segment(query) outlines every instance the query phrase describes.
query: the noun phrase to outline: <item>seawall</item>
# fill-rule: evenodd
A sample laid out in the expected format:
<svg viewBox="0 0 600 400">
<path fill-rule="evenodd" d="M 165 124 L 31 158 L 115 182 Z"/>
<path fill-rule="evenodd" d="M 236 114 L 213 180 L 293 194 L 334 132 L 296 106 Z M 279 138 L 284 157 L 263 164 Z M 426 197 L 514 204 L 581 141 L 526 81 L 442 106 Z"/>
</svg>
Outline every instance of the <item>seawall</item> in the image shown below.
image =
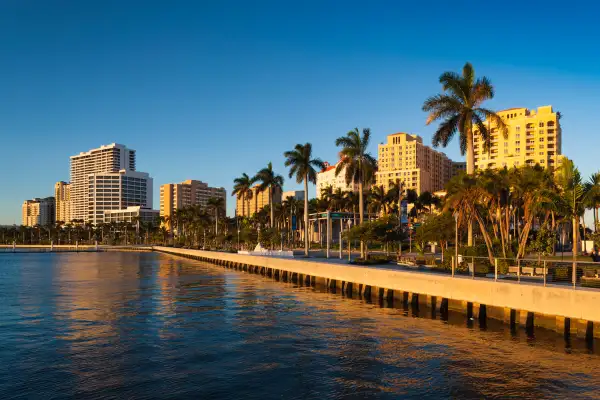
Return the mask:
<svg viewBox="0 0 600 400">
<path fill-rule="evenodd" d="M 156 251 L 208 262 L 253 273 L 259 273 L 270 277 L 313 285 L 320 284 L 346 292 L 354 292 L 364 297 L 375 297 L 399 300 L 413 305 L 424 304 L 443 313 L 452 310 L 464 312 L 470 318 L 491 318 L 503 320 L 512 326 L 523 325 L 528 329 L 538 326 L 562 332 L 566 335 L 584 336 L 589 339 L 600 336 L 600 290 L 592 289 L 541 285 L 533 283 L 517 283 L 458 277 L 432 273 L 398 270 L 383 267 L 368 267 L 337 263 L 255 256 L 155 246 Z"/>
</svg>

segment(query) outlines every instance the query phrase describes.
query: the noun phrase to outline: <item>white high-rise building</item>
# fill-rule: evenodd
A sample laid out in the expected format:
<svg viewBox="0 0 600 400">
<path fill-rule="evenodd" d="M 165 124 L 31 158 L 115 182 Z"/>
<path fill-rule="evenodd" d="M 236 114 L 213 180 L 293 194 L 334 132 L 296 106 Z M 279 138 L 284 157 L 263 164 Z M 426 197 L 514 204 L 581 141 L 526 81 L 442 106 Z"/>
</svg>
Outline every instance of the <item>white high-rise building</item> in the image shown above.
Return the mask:
<svg viewBox="0 0 600 400">
<path fill-rule="evenodd" d="M 108 210 L 115 210 L 122 209 L 132 206 L 152 207 L 152 180 L 147 173 L 136 172 L 135 163 L 135 150 L 129 149 L 124 145 L 112 143 L 71 157 L 71 208 L 70 212 L 72 220 L 82 220 L 86 222 L 98 223 L 103 222 L 103 211 Z"/>
</svg>

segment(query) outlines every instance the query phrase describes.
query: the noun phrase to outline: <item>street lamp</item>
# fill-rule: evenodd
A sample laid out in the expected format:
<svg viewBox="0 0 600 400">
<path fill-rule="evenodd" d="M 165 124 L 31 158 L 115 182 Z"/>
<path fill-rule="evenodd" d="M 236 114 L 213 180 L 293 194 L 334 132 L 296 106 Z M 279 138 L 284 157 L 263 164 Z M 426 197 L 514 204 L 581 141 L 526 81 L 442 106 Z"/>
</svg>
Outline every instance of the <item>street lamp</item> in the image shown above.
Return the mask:
<svg viewBox="0 0 600 400">
<path fill-rule="evenodd" d="M 240 231 L 238 228 L 237 233 L 238 248 L 238 252 L 240 249 Z"/>
<path fill-rule="evenodd" d="M 455 258 L 454 262 L 452 266 L 452 276 L 454 276 L 455 270 L 455 266 L 459 265 L 458 264 L 458 214 L 456 211 L 453 215 L 455 219 Z"/>
<path fill-rule="evenodd" d="M 348 239 L 348 260 L 350 263 L 351 259 L 351 241 L 352 240 Z M 350 231 L 352 224 L 352 220 L 350 219 L 349 218 L 347 222 L 348 226 L 348 231 Z M 341 244 L 340 245 L 341 247 Z"/>
</svg>

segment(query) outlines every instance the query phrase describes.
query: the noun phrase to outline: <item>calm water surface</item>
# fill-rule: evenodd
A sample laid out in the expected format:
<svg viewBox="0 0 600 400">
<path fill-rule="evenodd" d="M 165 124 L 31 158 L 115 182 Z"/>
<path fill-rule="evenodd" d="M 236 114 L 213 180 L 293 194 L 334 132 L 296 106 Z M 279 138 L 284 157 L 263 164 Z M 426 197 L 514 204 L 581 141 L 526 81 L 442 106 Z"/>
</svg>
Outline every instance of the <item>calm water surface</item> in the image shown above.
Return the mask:
<svg viewBox="0 0 600 400">
<path fill-rule="evenodd" d="M 576 339 L 569 343 L 555 333 L 537 330 L 533 339 L 523 331 L 511 332 L 505 325 L 490 322 L 486 329 L 470 326 L 463 315 L 451 315 L 449 322 L 427 317 L 415 317 L 414 311 L 392 308 L 275 281 L 198 262 L 150 253 L 83 253 L 77 254 L 0 254 L 0 399 L 100 398 L 297 399 L 382 398 L 600 398 L 600 359 L 592 345 Z"/>
</svg>

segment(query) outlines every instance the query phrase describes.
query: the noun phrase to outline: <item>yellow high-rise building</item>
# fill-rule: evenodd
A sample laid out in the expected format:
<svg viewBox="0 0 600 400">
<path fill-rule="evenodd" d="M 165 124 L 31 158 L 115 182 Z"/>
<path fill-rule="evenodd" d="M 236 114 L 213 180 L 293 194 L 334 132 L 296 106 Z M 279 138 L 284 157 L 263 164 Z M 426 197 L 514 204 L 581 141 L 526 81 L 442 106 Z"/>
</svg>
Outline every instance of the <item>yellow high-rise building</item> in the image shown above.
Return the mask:
<svg viewBox="0 0 600 400">
<path fill-rule="evenodd" d="M 61 181 L 60 181 L 55 184 L 55 209 L 56 213 L 55 220 L 57 221 L 61 221 L 66 223 L 71 221 L 71 184 Z"/>
<path fill-rule="evenodd" d="M 423 144 L 422 138 L 414 134 L 396 133 L 387 136 L 387 144 L 379 144 L 378 149 L 378 171 L 376 175 L 376 185 L 383 186 L 386 191 L 397 181 L 404 182 L 405 189 L 413 189 L 419 194 L 426 191 L 433 192 L 444 189 L 445 185 L 451 177 L 453 169 L 452 161 L 443 153 L 435 150 Z"/>
<path fill-rule="evenodd" d="M 267 189 L 262 192 L 258 190 L 259 185 L 255 185 L 252 189 L 252 194 L 250 199 L 247 198 L 242 201 L 241 196 L 236 196 L 236 216 L 249 217 L 265 207 L 265 206 L 270 204 L 269 199 L 269 190 Z M 273 204 L 282 203 L 282 190 L 277 188 L 273 189 Z"/>
<path fill-rule="evenodd" d="M 490 125 L 490 137 L 491 143 L 489 151 L 484 150 L 481 136 L 475 130 L 474 141 L 474 157 L 476 169 L 512 167 L 518 167 L 526 165 L 532 166 L 538 164 L 544 167 L 558 167 L 563 158 L 561 154 L 561 139 L 560 114 L 553 111 L 552 106 L 543 106 L 534 111 L 526 108 L 513 108 L 496 112 L 504 121 L 508 127 L 508 135 L 506 139 L 498 130 L 494 124 Z"/>
</svg>

